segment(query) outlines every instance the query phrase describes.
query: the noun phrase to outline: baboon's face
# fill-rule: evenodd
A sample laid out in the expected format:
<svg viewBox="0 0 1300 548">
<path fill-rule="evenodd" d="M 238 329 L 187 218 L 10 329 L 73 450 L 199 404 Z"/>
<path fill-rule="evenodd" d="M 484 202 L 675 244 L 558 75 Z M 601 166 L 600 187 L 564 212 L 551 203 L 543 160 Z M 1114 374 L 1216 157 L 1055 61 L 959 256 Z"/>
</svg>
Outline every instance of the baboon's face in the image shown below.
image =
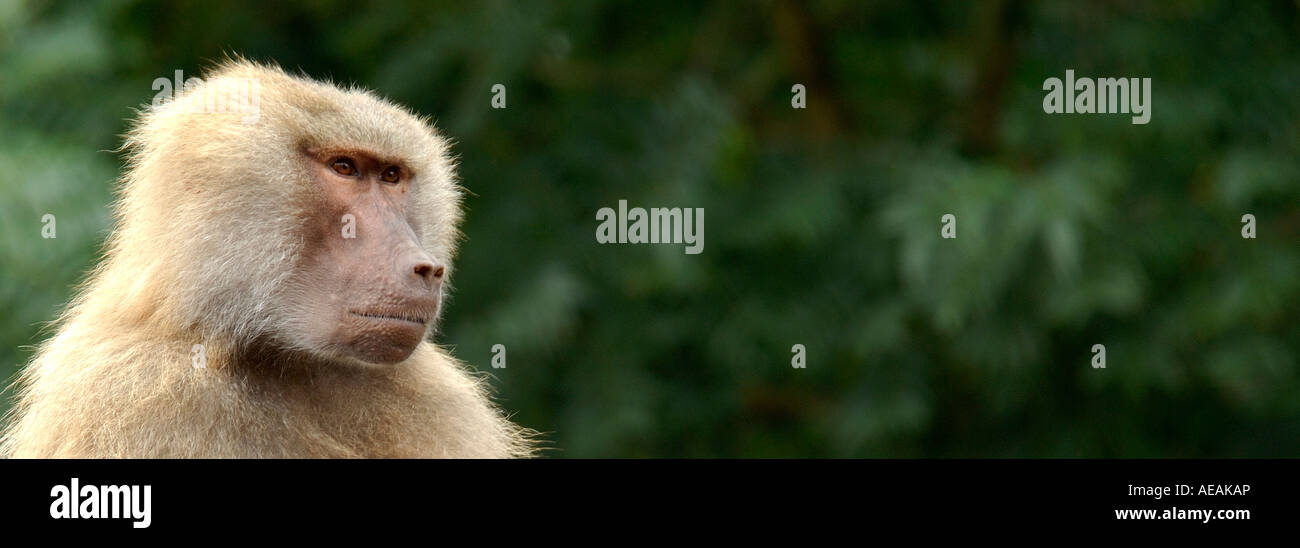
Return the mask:
<svg viewBox="0 0 1300 548">
<path fill-rule="evenodd" d="M 298 291 L 313 305 L 302 310 L 311 317 L 302 319 L 330 351 L 370 363 L 389 364 L 405 360 L 423 339 L 437 315 L 446 268 L 427 253 L 418 238 L 412 198 L 420 179 L 401 158 L 385 157 L 372 151 L 344 148 L 312 148 L 303 151 L 306 181 L 318 201 L 309 211 L 304 234 L 305 252 Z"/>
</svg>

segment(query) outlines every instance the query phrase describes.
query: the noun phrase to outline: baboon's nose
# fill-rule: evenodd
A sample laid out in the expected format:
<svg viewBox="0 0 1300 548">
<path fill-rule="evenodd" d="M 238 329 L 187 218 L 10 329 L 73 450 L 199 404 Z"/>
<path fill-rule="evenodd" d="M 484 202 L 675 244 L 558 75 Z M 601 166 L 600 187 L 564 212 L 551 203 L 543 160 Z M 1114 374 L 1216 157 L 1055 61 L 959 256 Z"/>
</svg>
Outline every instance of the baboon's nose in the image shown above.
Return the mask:
<svg viewBox="0 0 1300 548">
<path fill-rule="evenodd" d="M 426 285 L 435 286 L 439 284 L 444 276 L 445 270 L 444 266 L 434 264 L 430 261 L 424 260 L 416 262 L 413 267 L 413 271 L 414 275 L 422 280 Z"/>
</svg>

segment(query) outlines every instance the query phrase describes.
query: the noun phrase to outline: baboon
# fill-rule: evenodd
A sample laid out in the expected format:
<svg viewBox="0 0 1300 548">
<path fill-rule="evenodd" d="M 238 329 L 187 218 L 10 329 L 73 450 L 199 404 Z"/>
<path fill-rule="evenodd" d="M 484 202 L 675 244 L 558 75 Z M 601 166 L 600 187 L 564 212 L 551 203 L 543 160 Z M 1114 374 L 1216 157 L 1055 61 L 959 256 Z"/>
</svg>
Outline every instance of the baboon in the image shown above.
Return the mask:
<svg viewBox="0 0 1300 548">
<path fill-rule="evenodd" d="M 289 74 L 280 68 L 236 58 L 222 62 L 172 100 L 144 108 L 124 140 L 127 163 L 114 206 L 115 220 L 103 257 L 55 324 L 56 329 L 17 379 L 16 403 L 0 440 L 0 453 L 9 457 L 238 458 L 357 457 L 520 457 L 532 454 L 531 432 L 513 424 L 489 401 L 482 380 L 427 338 L 434 332 L 459 233 L 461 195 L 447 141 L 424 119 L 369 92 Z M 211 110 L 213 92 L 252 82 L 258 114 Z"/>
</svg>

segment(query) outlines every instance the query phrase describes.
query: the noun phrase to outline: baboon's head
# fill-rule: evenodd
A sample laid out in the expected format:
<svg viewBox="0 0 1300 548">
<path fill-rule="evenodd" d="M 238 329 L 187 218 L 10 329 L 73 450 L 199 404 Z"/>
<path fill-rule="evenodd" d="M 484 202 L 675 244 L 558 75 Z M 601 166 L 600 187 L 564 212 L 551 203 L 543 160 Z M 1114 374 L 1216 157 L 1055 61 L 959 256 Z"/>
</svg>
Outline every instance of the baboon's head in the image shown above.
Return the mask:
<svg viewBox="0 0 1300 548">
<path fill-rule="evenodd" d="M 111 251 L 163 288 L 164 314 L 209 336 L 222 336 L 238 342 L 262 341 L 332 359 L 388 365 L 406 359 L 435 325 L 457 237 L 460 196 L 446 142 L 424 119 L 369 92 L 293 76 L 277 68 L 235 60 L 219 66 L 170 101 L 146 110 L 127 139 L 131 162 L 119 207 L 120 227 Z"/>
</svg>

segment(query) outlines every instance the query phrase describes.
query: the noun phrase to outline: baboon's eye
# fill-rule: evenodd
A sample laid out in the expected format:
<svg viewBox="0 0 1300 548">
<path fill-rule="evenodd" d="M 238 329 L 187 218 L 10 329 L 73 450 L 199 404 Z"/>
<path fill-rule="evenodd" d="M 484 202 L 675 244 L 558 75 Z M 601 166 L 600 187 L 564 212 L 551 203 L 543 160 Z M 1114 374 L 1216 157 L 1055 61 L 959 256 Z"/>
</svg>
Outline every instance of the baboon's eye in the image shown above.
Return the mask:
<svg viewBox="0 0 1300 548">
<path fill-rule="evenodd" d="M 332 169 L 338 174 L 346 176 L 355 176 L 358 172 L 355 163 L 352 159 L 344 157 L 336 159 L 331 164 Z"/>
<path fill-rule="evenodd" d="M 400 170 L 395 166 L 389 166 L 381 173 L 381 180 L 388 183 L 397 183 L 400 178 Z"/>
</svg>

